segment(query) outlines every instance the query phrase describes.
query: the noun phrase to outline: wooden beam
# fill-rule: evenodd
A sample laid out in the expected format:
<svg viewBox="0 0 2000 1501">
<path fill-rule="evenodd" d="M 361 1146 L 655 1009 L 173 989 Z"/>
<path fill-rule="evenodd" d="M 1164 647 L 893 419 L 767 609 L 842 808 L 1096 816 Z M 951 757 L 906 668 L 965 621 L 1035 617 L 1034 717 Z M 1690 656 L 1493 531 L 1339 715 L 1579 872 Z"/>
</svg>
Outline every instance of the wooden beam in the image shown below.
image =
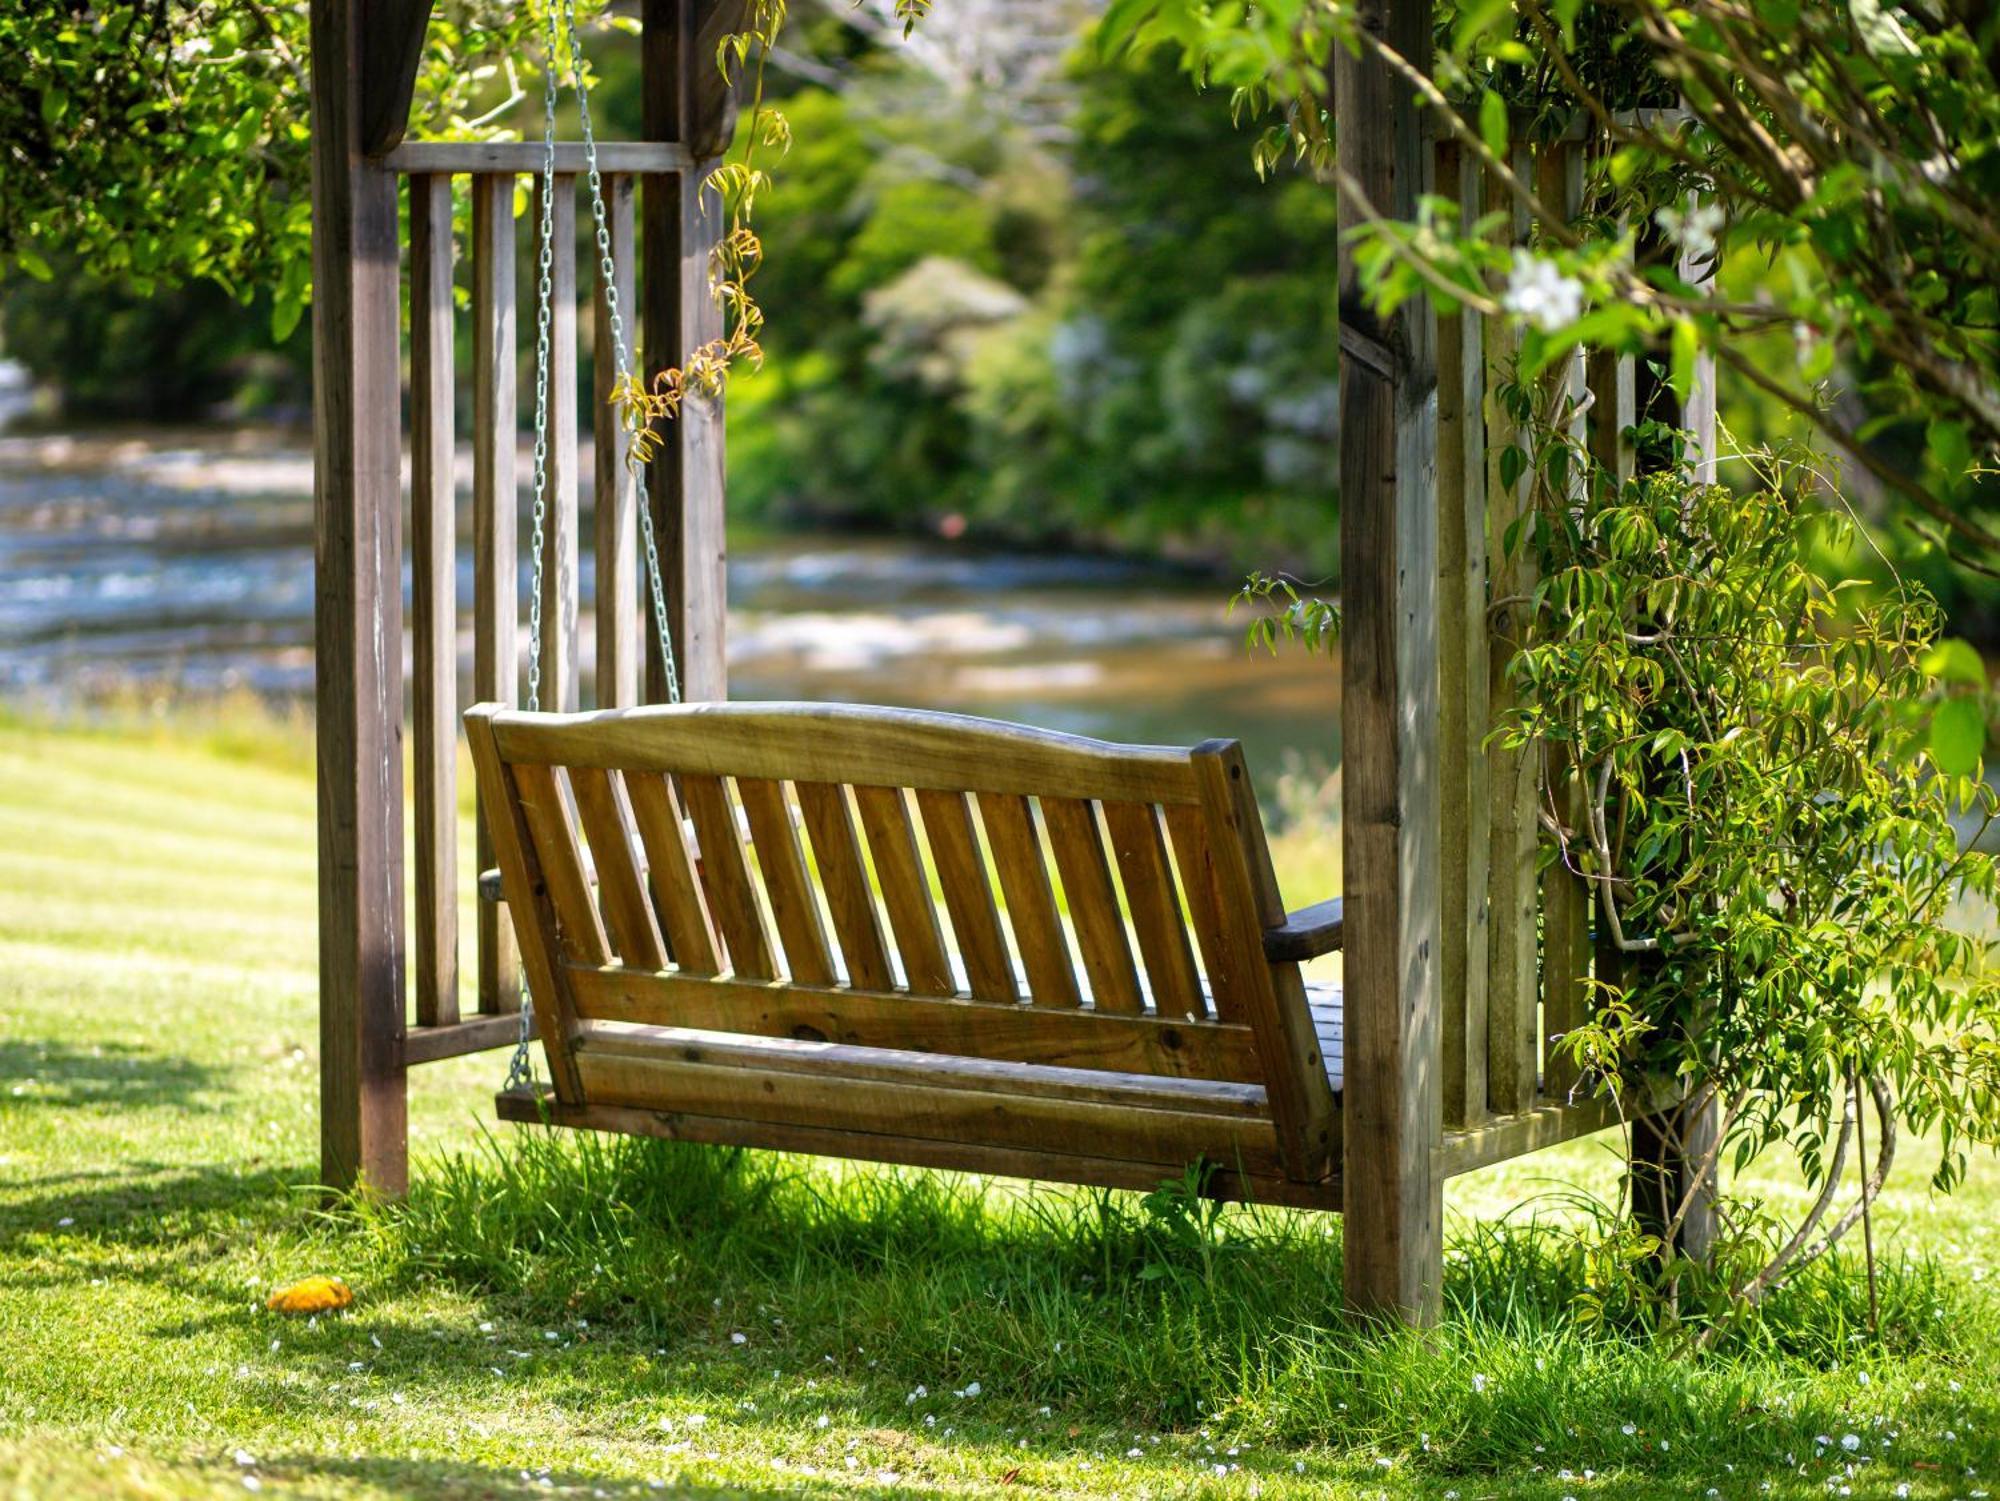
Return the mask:
<svg viewBox="0 0 2000 1501">
<path fill-rule="evenodd" d="M 725 638 L 724 443 L 722 398 L 691 392 L 648 468 L 649 496 L 665 579 L 672 639 L 683 697 L 690 700 L 726 699 Z M 690 352 L 722 334 L 722 314 L 709 282 L 709 255 L 722 231 L 721 204 L 700 164 L 679 177 L 645 179 L 641 208 L 643 357 L 646 379 L 682 364 Z M 683 142 L 693 156 L 716 147 L 714 140 L 691 138 L 688 113 L 691 90 L 717 69 L 714 47 L 701 51 L 701 23 L 735 0 L 643 0 L 643 133 L 649 141 Z M 648 698 L 658 702 L 666 696 L 657 646 L 648 634 Z"/>
<path fill-rule="evenodd" d="M 384 162 L 391 169 L 412 175 L 434 173 L 510 173 L 520 175 L 540 173 L 544 167 L 544 145 L 539 139 L 519 142 L 419 142 L 402 144 L 386 154 Z M 599 172 L 638 175 L 675 174 L 686 170 L 691 163 L 687 151 L 677 143 L 602 141 L 596 146 Z M 588 171 L 588 159 L 582 142 L 562 141 L 556 144 L 556 172 L 580 176 Z"/>
<path fill-rule="evenodd" d="M 366 156 L 362 130 L 364 87 L 371 73 L 367 17 L 361 0 L 311 0 L 314 242 L 315 606 L 322 1178 L 334 1190 L 365 1180 L 377 1190 L 399 1194 L 406 1185 L 406 1089 L 400 1051 L 404 1020 L 402 706 L 397 179 Z"/>
<path fill-rule="evenodd" d="M 360 76 L 360 148 L 365 155 L 376 156 L 398 145 L 406 130 L 432 6 L 432 0 L 353 0 L 361 12 L 362 32 L 358 64 Z"/>
<path fill-rule="evenodd" d="M 1350 1307 L 1425 1322 L 1434 1321 L 1440 1306 L 1442 1192 L 1432 1155 L 1441 1135 L 1437 746 L 1436 457 L 1437 400 L 1433 318 L 1420 298 L 1384 318 L 1368 305 L 1354 251 L 1362 211 L 1343 193 L 1339 213 L 1340 318 L 1392 354 L 1388 374 L 1349 354 L 1341 372 L 1341 561 L 1344 605 L 1343 839 L 1345 895 L 1345 1290 Z M 1335 53 L 1333 89 L 1341 165 L 1377 212 L 1393 220 L 1413 220 L 1434 176 L 1431 148 L 1415 96 L 1371 52 Z M 1359 0 L 1358 20 L 1420 68 L 1430 67 L 1432 12 L 1418 0 Z"/>
</svg>

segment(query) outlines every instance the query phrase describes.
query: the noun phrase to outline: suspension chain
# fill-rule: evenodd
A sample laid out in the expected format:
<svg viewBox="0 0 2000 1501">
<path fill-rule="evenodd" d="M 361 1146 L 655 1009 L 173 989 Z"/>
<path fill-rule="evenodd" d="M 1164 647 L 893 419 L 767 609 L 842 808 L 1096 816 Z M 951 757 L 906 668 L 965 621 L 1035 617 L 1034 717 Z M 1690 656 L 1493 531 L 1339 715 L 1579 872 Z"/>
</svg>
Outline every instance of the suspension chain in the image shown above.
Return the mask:
<svg viewBox="0 0 2000 1501">
<path fill-rule="evenodd" d="M 567 56 L 577 97 L 599 261 L 598 276 L 613 344 L 615 372 L 620 384 L 632 376 L 633 367 L 625 331 L 574 0 L 552 0 L 548 7 L 548 48 L 544 84 L 544 123 L 538 244 L 536 387 L 533 460 L 532 571 L 527 709 L 540 709 L 542 624 L 548 489 L 548 428 L 550 412 L 553 242 L 553 204 L 556 187 L 556 116 L 559 90 L 558 69 L 567 30 Z M 637 507 L 667 703 L 681 703 L 681 689 L 669 622 L 663 576 L 645 472 L 641 466 L 635 473 Z M 532 994 L 524 972 L 521 979 L 518 1036 L 503 1088 L 533 1090 L 535 1084 L 531 1046 L 535 1030 Z M 609 413 L 598 413 L 596 421 L 612 420 Z"/>
</svg>

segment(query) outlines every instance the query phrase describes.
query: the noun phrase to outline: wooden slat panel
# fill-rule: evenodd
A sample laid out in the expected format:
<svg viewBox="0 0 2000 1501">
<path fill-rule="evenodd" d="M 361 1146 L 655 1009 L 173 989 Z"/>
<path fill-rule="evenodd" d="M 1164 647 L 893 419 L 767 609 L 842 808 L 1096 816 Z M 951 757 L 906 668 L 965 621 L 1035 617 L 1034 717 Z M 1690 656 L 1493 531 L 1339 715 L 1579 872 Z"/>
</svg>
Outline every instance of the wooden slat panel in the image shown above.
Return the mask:
<svg viewBox="0 0 2000 1501">
<path fill-rule="evenodd" d="M 491 708 L 477 707 L 466 716 L 467 736 L 478 780 L 493 813 L 492 830 L 508 904 L 520 941 L 520 953 L 535 999 L 535 1027 L 543 1042 L 556 1092 L 562 1099 L 575 1103 L 581 1096 L 571 1043 L 577 1029 L 566 976 L 557 963 L 559 941 L 551 886 L 543 875 L 518 773 L 525 773 L 537 796 L 563 822 L 553 774 L 545 768 L 510 768 L 504 764 L 494 739 Z M 568 853 L 573 880 L 580 880 L 573 842 Z M 585 890 L 582 905 L 595 918 Z"/>
<path fill-rule="evenodd" d="M 453 387 L 453 263 L 451 178 L 441 175 L 417 178 L 410 184 L 411 532 L 412 727 L 415 882 L 415 947 L 416 1013 L 420 1026 L 450 1025 L 458 1020 L 457 759 L 458 720 Z"/>
<path fill-rule="evenodd" d="M 1109 1011 L 1131 1013 L 1144 1009 L 1138 979 L 1109 865 L 1097 824 L 1094 804 L 1076 799 L 1045 799 L 1042 804 L 1051 850 L 1055 857 L 1095 1007 Z"/>
<path fill-rule="evenodd" d="M 628 461 L 630 441 L 610 399 L 620 371 L 601 265 L 594 290 L 594 405 L 592 423 L 595 462 L 594 507 L 596 662 L 596 702 L 602 707 L 623 707 L 638 704 L 642 662 L 639 630 L 646 584 L 638 552 L 637 473 Z M 629 356 L 637 326 L 635 301 L 634 184 L 629 175 L 604 176 L 603 191 L 621 331 Z"/>
<path fill-rule="evenodd" d="M 1543 1100 L 1561 1104 L 1579 1076 L 1568 1054 L 1558 1048 L 1559 1040 L 1588 1017 L 1588 979 L 1590 966 L 1589 891 L 1581 876 L 1559 860 L 1542 872 L 1542 983 Z M 1545 748 L 1558 817 L 1571 829 L 1580 829 L 1584 815 L 1583 794 L 1565 747 L 1551 745 Z"/>
<path fill-rule="evenodd" d="M 1257 1039 L 1281 1155 L 1291 1176 L 1309 1182 L 1330 1172 L 1338 1147 L 1334 1134 L 1338 1113 L 1297 965 L 1265 961 L 1262 944 L 1263 929 L 1283 922 L 1285 913 L 1240 747 L 1234 742 L 1209 742 L 1195 749 L 1193 760 L 1202 790 L 1217 890 L 1226 919 L 1223 933 L 1235 972 L 1265 983 L 1244 985 L 1241 995 L 1247 1020 Z"/>
<path fill-rule="evenodd" d="M 1439 705 L 1440 889 L 1441 1098 L 1444 1122 L 1456 1126 L 1483 1119 L 1487 1111 L 1488 862 L 1491 848 L 1485 739 L 1489 729 L 1484 393 L 1485 385 L 1481 321 L 1475 313 L 1440 312 L 1437 322 L 1438 398 L 1437 572 Z M 1454 139 L 1438 144 L 1438 192 L 1456 199 L 1467 224 L 1480 217 L 1482 173 L 1477 159 Z"/>
<path fill-rule="evenodd" d="M 830 985 L 834 979 L 834 970 L 812 882 L 809 877 L 782 783 L 766 779 L 743 778 L 736 785 L 747 817 L 774 920 L 783 947 L 791 980 L 807 984 Z"/>
<path fill-rule="evenodd" d="M 643 974 L 618 969 L 572 969 L 566 971 L 580 1017 L 781 1037 L 816 1037 L 845 1044 L 1061 1066 L 1254 1083 L 1263 1079 L 1252 1033 L 1243 1025 L 1148 1015 L 1122 1016 L 1077 1009 L 1036 1009 L 1008 1002 L 914 996 L 896 992 Z"/>
<path fill-rule="evenodd" d="M 909 989 L 921 995 L 950 996 L 958 993 L 918 848 L 905 794 L 901 787 L 860 785 L 853 789 Z"/>
<path fill-rule="evenodd" d="M 1536 797 L 1540 752 L 1512 750 L 1496 744 L 1488 748 L 1490 848 L 1488 867 L 1488 1091 L 1491 1108 L 1502 1115 L 1526 1110 L 1534 1105 L 1538 1068 Z M 1519 336 L 1503 316 L 1495 315 L 1482 328 L 1488 394 L 1485 403 L 1488 439 L 1487 548 L 1493 603 L 1489 612 L 1489 712 L 1497 721 L 1518 699 L 1506 672 L 1530 621 L 1538 570 L 1523 520 L 1531 503 L 1525 475 L 1511 491 L 1500 482 L 1499 466 L 1507 447 L 1526 441 L 1495 394 L 1502 379 L 1510 379 Z M 1497 179 L 1488 177 L 1484 192 L 1487 211 L 1514 214 L 1516 237 L 1526 235 L 1520 212 Z M 1529 170 L 1524 150 L 1512 162 L 1517 175 Z M 1506 544 L 1510 531 L 1518 535 L 1511 554 Z"/>
<path fill-rule="evenodd" d="M 544 165 L 544 146 L 539 140 L 511 142 L 436 141 L 404 143 L 387 154 L 384 160 L 390 170 L 405 173 L 476 173 L 512 176 L 542 172 Z M 679 173 L 687 169 L 689 158 L 684 146 L 668 141 L 600 141 L 597 146 L 597 162 L 602 173 L 646 175 Z M 563 141 L 556 144 L 556 170 L 561 175 L 578 176 L 589 169 L 583 143 Z"/>
<path fill-rule="evenodd" d="M 884 993 L 894 988 L 894 980 L 875 899 L 863 860 L 845 788 L 834 784 L 803 782 L 795 785 L 812 844 L 822 888 L 845 962 L 850 985 Z"/>
<path fill-rule="evenodd" d="M 1191 805 L 1196 798 L 1186 749 L 1123 745 L 976 718 L 914 710 L 836 704 L 759 702 L 754 704 L 692 703 L 611 714 L 552 719 L 518 712 L 496 721 L 496 735 L 509 760 L 677 773 L 681 772 L 1022 795 Z"/>
<path fill-rule="evenodd" d="M 1278 1167 L 1269 1123 L 1246 1107 L 1239 1115 L 1196 1109 L 1142 1108 L 1126 1101 L 1014 1095 L 1002 1109 L 984 1089 L 940 1087 L 919 1075 L 900 1080 L 854 1079 L 817 1070 L 797 1070 L 704 1062 L 714 1052 L 706 1043 L 677 1052 L 619 1055 L 588 1046 L 578 1052 L 585 1097 L 596 1102 L 726 1115 L 825 1129 L 880 1130 L 885 1124 L 912 1135 L 1038 1150 L 1073 1150 L 1080 1142 L 1107 1156 L 1138 1158 L 1183 1166 L 1200 1156 L 1240 1164 L 1253 1173 L 1271 1173 Z M 1020 1065 L 1000 1065 L 1000 1078 L 1019 1079 Z"/>
<path fill-rule="evenodd" d="M 1076 1151 L 1024 1151 L 971 1142 L 930 1139 L 880 1131 L 846 1131 L 600 1104 L 567 1104 L 544 1093 L 504 1092 L 495 1097 L 500 1118 L 534 1125 L 546 1120 L 568 1128 L 596 1130 L 713 1145 L 749 1147 L 1052 1182 L 1147 1191 L 1156 1188 L 1164 1175 L 1156 1162 L 1127 1162 Z M 1338 1177 L 1311 1185 L 1294 1184 L 1281 1177 L 1246 1177 L 1227 1165 L 1217 1163 L 1202 1181 L 1206 1198 L 1337 1212 L 1342 1206 L 1342 1188 Z"/>
<path fill-rule="evenodd" d="M 614 774 L 591 768 L 571 769 L 571 786 L 595 866 L 602 912 L 610 929 L 614 950 L 626 965 L 655 970 L 665 968 L 667 956 L 646 891 L 644 874 L 632 844 L 632 818 Z"/>
<path fill-rule="evenodd" d="M 1019 997 L 1018 985 L 974 823 L 967 794 L 921 788 L 916 796 L 962 961 L 974 996 L 990 1001 L 1015 1001 Z"/>
<path fill-rule="evenodd" d="M 1254 977 L 1244 978 L 1238 971 L 1236 948 L 1225 937 L 1225 919 L 1218 895 L 1214 864 L 1205 821 L 1199 808 L 1169 806 L 1162 809 L 1188 910 L 1188 923 L 1200 951 L 1206 990 L 1214 1013 L 1227 1021 L 1242 1022 L 1246 1015 L 1239 995 L 1244 985 L 1256 983 Z"/>
<path fill-rule="evenodd" d="M 1153 1006 L 1162 1017 L 1201 1017 L 1208 1010 L 1167 856 L 1157 814 L 1151 805 L 1110 801 L 1103 809 L 1150 987 Z"/>
<path fill-rule="evenodd" d="M 514 705 L 518 697 L 517 438 L 516 245 L 512 177 L 486 175 L 473 178 L 472 293 L 474 640 L 473 698 L 478 702 Z M 481 902 L 478 907 L 478 1005 L 483 1014 L 517 1010 L 519 978 L 512 927 L 498 904 Z M 495 858 L 484 791 L 477 810 L 476 858 L 481 872 L 492 867 Z"/>
<path fill-rule="evenodd" d="M 721 970 L 720 950 L 693 859 L 688 850 L 682 816 L 666 779 L 642 772 L 624 779 L 646 853 L 660 918 L 673 961 L 686 973 L 711 976 Z"/>
<path fill-rule="evenodd" d="M 709 909 L 726 944 L 731 969 L 736 975 L 771 980 L 777 972 L 741 841 L 737 820 L 724 783 L 716 777 L 690 776 L 678 780 L 681 799 L 695 826 L 701 859 L 700 872 L 707 893 Z"/>
<path fill-rule="evenodd" d="M 1026 975 L 1032 1005 L 1069 1007 L 1081 1004 L 1072 958 L 1058 913 L 1031 805 L 1025 797 L 981 793 L 978 800 L 1013 935 Z"/>
<path fill-rule="evenodd" d="M 543 881 L 554 912 L 563 957 L 593 965 L 607 963 L 611 954 L 556 770 L 547 767 L 523 765 L 510 768 Z"/>
<path fill-rule="evenodd" d="M 573 713 L 579 706 L 578 505 L 579 468 L 576 401 L 577 302 L 575 176 L 557 175 L 551 200 L 553 232 L 546 513 L 543 566 L 540 709 Z M 537 179 L 535 207 L 537 234 L 541 223 L 543 183 Z"/>
</svg>

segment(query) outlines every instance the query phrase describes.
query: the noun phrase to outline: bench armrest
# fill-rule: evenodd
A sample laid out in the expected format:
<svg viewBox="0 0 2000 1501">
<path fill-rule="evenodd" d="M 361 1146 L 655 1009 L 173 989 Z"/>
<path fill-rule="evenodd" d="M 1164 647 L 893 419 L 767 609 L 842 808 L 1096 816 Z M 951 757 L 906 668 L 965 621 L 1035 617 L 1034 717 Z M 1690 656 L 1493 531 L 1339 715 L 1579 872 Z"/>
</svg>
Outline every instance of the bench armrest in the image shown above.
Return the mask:
<svg viewBox="0 0 2000 1501">
<path fill-rule="evenodd" d="M 1262 936 L 1265 957 L 1272 962 L 1300 962 L 1340 950 L 1343 942 L 1344 903 L 1342 898 L 1334 897 L 1288 914 L 1283 924 L 1265 929 Z"/>
</svg>

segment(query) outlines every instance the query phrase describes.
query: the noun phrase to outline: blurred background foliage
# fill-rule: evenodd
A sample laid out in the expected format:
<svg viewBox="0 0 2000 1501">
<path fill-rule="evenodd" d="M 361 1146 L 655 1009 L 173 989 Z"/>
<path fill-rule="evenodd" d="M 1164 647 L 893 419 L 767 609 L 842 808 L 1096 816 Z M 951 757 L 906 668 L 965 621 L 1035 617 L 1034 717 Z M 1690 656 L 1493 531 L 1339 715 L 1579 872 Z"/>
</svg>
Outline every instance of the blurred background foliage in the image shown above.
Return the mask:
<svg viewBox="0 0 2000 1501">
<path fill-rule="evenodd" d="M 1225 95 L 1194 93 L 1168 60 L 1099 62 L 1087 44 L 1088 0 L 1018 5 L 984 55 L 953 56 L 934 38 L 962 21 L 944 17 L 927 52 L 844 3 L 799 5 L 768 77 L 796 140 L 758 214 L 767 254 L 756 285 L 769 316 L 767 369 L 731 388 L 731 509 L 746 521 L 962 531 L 1026 543 L 1103 545 L 1213 561 L 1325 571 L 1333 563 L 1335 374 L 1332 194 L 1299 175 L 1260 183 Z M 0 344 L 60 399 L 64 421 L 305 415 L 309 398 L 309 319 L 277 336 L 276 289 L 240 275 L 234 284 L 96 276 L 56 255 L 46 281 L 10 267 L 0 288 Z M 638 135 L 637 49 L 606 32 L 590 46 L 606 135 Z M 521 78 L 493 73 L 487 90 L 503 97 Z"/>
<path fill-rule="evenodd" d="M 1252 162 L 1257 125 L 1236 121 L 1226 89 L 1196 90 L 1165 52 L 1105 59 L 1090 40 L 1099 0 L 958 0 L 905 40 L 889 0 L 798 0 L 766 79 L 795 141 L 758 208 L 768 367 L 731 385 L 731 512 L 744 523 L 928 531 L 1034 545 L 1102 547 L 1323 578 L 1337 565 L 1335 207 L 1332 189 L 1291 168 L 1260 181 Z M 77 99 L 28 89 L 0 108 L 0 147 L 100 169 L 134 201 L 103 206 L 71 239 L 33 236 L 31 194 L 0 210 L 0 353 L 26 365 L 68 422 L 272 417 L 303 422 L 309 410 L 310 320 L 299 321 L 307 264 L 302 114 L 291 108 L 293 63 L 259 40 L 303 31 L 304 0 L 229 22 L 256 33 L 191 50 L 176 4 L 140 7 L 179 41 L 153 90 L 176 95 L 185 142 L 163 150 L 153 110 L 127 140 L 80 145 Z M 425 134 L 536 130 L 537 9 L 491 0 L 439 0 L 414 128 Z M 1899 504 L 1851 466 L 1841 485 L 1882 547 L 1825 560 L 1829 572 L 1884 575 L 1891 563 L 1931 587 L 1975 640 L 2000 640 L 2000 583 L 1954 567 L 1899 520 Z M 597 25 L 588 39 L 606 136 L 639 135 L 637 50 L 617 26 Z M 1788 419 L 1775 405 L 1725 378 L 1723 422 L 1750 443 L 1780 437 Z M 257 139 L 261 177 L 215 176 L 245 132 Z M 1739 257 L 1721 273 L 1747 296 L 1782 267 Z M 1921 459 L 1922 431 L 1876 425 L 1877 450 Z M 51 19 L 27 14 L 0 25 L 45 37 Z M 73 11 L 71 0 L 27 0 L 31 11 Z M 144 238 L 118 229 L 148 203 Z M 219 53 L 240 44 L 252 62 L 225 65 Z"/>
</svg>

